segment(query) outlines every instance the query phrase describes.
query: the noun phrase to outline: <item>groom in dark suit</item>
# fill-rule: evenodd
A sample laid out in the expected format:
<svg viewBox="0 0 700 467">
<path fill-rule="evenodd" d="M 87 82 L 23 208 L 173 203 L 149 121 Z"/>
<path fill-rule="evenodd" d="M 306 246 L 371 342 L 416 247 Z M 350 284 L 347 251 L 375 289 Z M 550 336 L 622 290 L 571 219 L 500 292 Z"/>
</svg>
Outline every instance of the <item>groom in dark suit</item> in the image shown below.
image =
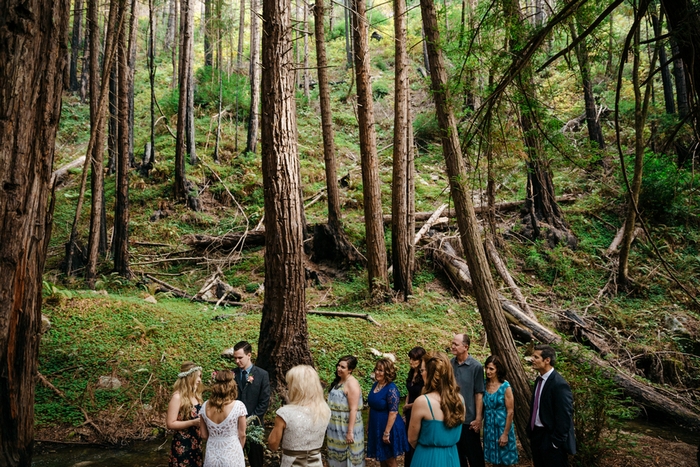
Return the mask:
<svg viewBox="0 0 700 467">
<path fill-rule="evenodd" d="M 248 417 L 254 415 L 259 418 L 251 423 L 261 425 L 270 402 L 270 386 L 268 373 L 263 369 L 253 365 L 251 361 L 252 347 L 247 341 L 240 341 L 234 347 L 234 359 L 238 368 L 234 369 L 235 379 L 238 386 L 238 399 L 246 406 Z M 249 440 L 248 459 L 251 467 L 262 467 L 264 463 L 263 446 Z"/>
<path fill-rule="evenodd" d="M 567 382 L 553 367 L 556 360 L 556 353 L 553 348 L 547 345 L 537 345 L 534 350 L 532 357 L 532 367 L 539 372 L 533 393 L 530 422 L 527 428 L 530 436 L 534 467 L 568 467 L 568 454 L 576 454 L 576 443 L 573 424 L 573 398 L 571 390 Z"/>
</svg>

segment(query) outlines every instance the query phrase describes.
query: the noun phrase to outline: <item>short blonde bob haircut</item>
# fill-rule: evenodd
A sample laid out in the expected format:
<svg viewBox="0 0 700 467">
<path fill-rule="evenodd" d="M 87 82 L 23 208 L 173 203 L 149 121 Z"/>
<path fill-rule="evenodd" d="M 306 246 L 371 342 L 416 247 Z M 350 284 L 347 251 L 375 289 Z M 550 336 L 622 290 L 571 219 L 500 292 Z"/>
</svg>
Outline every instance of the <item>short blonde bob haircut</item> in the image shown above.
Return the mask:
<svg viewBox="0 0 700 467">
<path fill-rule="evenodd" d="M 318 374 L 314 368 L 308 365 L 299 365 L 290 369 L 286 374 L 288 404 L 306 407 L 310 410 L 313 420 L 318 421 L 319 419 L 328 418 L 330 414 L 330 409 L 325 401 L 323 391 Z"/>
</svg>

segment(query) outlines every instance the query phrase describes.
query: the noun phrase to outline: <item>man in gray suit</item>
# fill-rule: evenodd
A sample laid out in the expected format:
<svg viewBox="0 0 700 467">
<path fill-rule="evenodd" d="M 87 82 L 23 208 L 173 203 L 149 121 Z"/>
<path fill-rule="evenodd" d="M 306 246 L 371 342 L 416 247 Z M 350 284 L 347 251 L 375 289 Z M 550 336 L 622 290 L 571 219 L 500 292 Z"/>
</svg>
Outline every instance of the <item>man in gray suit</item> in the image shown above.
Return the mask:
<svg viewBox="0 0 700 467">
<path fill-rule="evenodd" d="M 270 401 L 270 385 L 268 372 L 252 364 L 251 358 L 252 354 L 252 347 L 247 341 L 240 341 L 234 347 L 234 359 L 238 368 L 234 369 L 235 378 L 238 388 L 238 399 L 244 403 L 249 417 L 255 415 L 258 419 L 253 421 L 252 424 L 262 424 L 266 412 Z M 248 459 L 251 467 L 263 467 L 264 461 L 264 450 L 263 446 L 249 440 Z"/>
<path fill-rule="evenodd" d="M 566 381 L 554 368 L 556 354 L 553 348 L 547 345 L 537 345 L 534 350 L 532 357 L 532 367 L 540 373 L 536 381 L 532 399 L 530 423 L 527 428 L 531 441 L 531 445 L 534 467 L 568 467 L 568 454 L 576 454 L 576 442 L 573 424 L 573 398 L 571 389 Z"/>
</svg>

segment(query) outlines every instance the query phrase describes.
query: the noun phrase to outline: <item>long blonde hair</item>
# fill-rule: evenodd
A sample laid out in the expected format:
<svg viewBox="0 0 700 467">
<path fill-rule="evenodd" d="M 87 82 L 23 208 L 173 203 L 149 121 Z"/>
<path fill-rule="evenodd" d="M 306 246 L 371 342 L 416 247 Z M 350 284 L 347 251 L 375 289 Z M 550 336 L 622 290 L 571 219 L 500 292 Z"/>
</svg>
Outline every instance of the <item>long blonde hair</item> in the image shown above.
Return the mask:
<svg viewBox="0 0 700 467">
<path fill-rule="evenodd" d="M 189 371 L 198 366 L 194 363 L 189 361 L 183 363 L 180 368 L 181 373 L 190 373 L 185 376 L 178 377 L 174 385 L 174 392 L 179 393 L 180 397 L 180 402 L 179 415 L 181 420 L 189 420 L 193 406 L 190 399 L 194 397 L 201 405 L 202 399 L 203 384 L 196 385 L 197 380 L 201 375 L 201 371 Z"/>
<path fill-rule="evenodd" d="M 218 370 L 214 376 L 211 386 L 211 395 L 208 401 L 209 405 L 215 408 L 217 412 L 221 412 L 224 406 L 237 399 L 237 385 L 234 378 L 234 372 L 230 370 Z"/>
<path fill-rule="evenodd" d="M 310 410 L 314 422 L 326 418 L 330 415 L 330 410 L 324 398 L 323 391 L 318 374 L 314 368 L 308 365 L 299 365 L 292 368 L 287 372 L 285 377 L 288 387 L 287 397 L 289 405 L 296 405 L 306 407 Z"/>
<path fill-rule="evenodd" d="M 446 354 L 442 352 L 429 352 L 423 358 L 423 362 L 425 366 L 425 384 L 423 389 L 423 393 L 437 392 L 441 398 L 440 403 L 440 407 L 443 413 L 444 423 L 447 427 L 455 427 L 464 422 L 465 410 L 465 406 L 460 396 L 459 388 L 456 383 L 452 366 Z"/>
</svg>

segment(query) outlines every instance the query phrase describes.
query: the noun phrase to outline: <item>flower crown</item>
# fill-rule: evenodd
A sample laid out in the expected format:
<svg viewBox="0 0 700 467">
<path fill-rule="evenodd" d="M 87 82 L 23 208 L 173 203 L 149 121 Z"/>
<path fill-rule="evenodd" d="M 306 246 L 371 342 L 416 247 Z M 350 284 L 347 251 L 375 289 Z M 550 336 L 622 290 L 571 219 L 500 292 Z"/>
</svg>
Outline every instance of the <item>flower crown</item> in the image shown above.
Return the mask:
<svg viewBox="0 0 700 467">
<path fill-rule="evenodd" d="M 186 371 L 182 372 L 178 374 L 178 378 L 184 378 L 197 371 L 200 371 L 201 373 L 202 367 L 198 366 L 195 366 Z"/>
</svg>

